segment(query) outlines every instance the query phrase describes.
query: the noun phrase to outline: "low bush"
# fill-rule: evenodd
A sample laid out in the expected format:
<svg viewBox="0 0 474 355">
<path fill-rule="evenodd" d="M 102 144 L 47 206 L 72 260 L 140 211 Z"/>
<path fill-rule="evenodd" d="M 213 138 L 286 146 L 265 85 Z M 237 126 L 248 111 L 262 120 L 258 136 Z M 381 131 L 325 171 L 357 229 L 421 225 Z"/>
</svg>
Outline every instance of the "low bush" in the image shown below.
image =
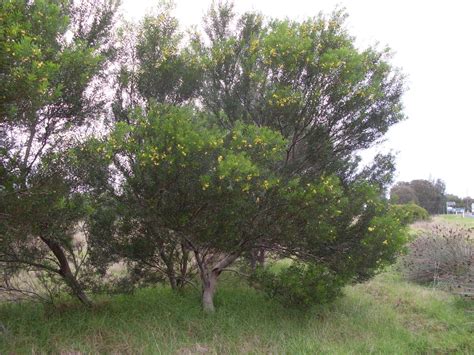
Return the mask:
<svg viewBox="0 0 474 355">
<path fill-rule="evenodd" d="M 391 205 L 391 211 L 399 220 L 402 224 L 407 225 L 413 223 L 417 221 L 428 220 L 429 218 L 429 214 L 424 208 L 412 203 L 409 204 L 397 205 Z"/>
<path fill-rule="evenodd" d="M 474 288 L 474 248 L 473 229 L 468 229 L 456 226 L 433 225 L 432 227 L 422 230 L 419 235 L 409 246 L 409 252 L 402 260 L 402 264 L 407 278 L 412 281 L 424 284 L 432 284 L 468 296 L 472 296 Z"/>
<path fill-rule="evenodd" d="M 298 308 L 306 308 L 313 305 L 329 303 L 342 294 L 342 288 L 346 283 L 346 281 L 322 265 L 294 263 L 289 266 L 283 267 L 276 271 L 269 267 L 257 269 L 251 278 L 253 285 L 262 290 L 269 298 L 274 299 L 286 306 Z"/>
</svg>

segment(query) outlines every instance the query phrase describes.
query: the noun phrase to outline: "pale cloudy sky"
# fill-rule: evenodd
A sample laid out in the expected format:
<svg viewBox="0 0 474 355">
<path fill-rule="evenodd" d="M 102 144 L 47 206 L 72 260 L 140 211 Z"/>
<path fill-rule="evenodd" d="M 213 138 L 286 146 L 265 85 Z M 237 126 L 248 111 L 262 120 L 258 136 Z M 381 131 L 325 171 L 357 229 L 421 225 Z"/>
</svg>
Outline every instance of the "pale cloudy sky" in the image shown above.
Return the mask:
<svg viewBox="0 0 474 355">
<path fill-rule="evenodd" d="M 474 149 L 474 100 L 473 96 L 474 73 L 474 0 L 326 0 L 235 0 L 236 11 L 256 10 L 267 16 L 301 19 L 323 12 L 329 13 L 338 5 L 346 8 L 349 15 L 348 26 L 350 31 L 357 39 L 357 43 L 361 48 L 379 42 L 381 46 L 387 45 L 395 52 L 393 63 L 406 74 L 409 90 L 404 96 L 405 112 L 409 119 L 393 127 L 388 133 L 386 142 L 374 150 L 397 152 L 397 180 L 407 181 L 420 178 L 442 178 L 446 183 L 448 192 L 464 196 L 469 195 L 474 196 Z M 200 24 L 203 16 L 211 4 L 211 0 L 176 0 L 175 13 L 183 27 Z M 148 10 L 157 4 L 157 0 L 122 0 L 125 17 L 138 19 Z"/>
</svg>

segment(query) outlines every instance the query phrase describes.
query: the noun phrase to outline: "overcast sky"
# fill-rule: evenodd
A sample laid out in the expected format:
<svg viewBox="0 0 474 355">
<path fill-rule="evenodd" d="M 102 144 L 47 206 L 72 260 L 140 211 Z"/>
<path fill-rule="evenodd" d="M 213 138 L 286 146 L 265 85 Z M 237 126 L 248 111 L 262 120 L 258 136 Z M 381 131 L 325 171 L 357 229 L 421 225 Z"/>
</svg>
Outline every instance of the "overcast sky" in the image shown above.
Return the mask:
<svg viewBox="0 0 474 355">
<path fill-rule="evenodd" d="M 463 196 L 474 195 L 474 144 L 473 96 L 474 72 L 474 23 L 473 19 L 474 1 L 470 0 L 410 0 L 254 0 L 235 0 L 237 12 L 255 10 L 272 17 L 289 17 L 295 19 L 304 19 L 322 12 L 330 12 L 338 5 L 346 8 L 349 15 L 347 24 L 351 34 L 357 38 L 357 45 L 362 48 L 377 42 L 382 46 L 388 45 L 395 53 L 393 61 L 406 75 L 409 89 L 404 96 L 405 112 L 409 119 L 391 128 L 387 136 L 387 141 L 375 149 L 384 152 L 392 150 L 397 153 L 397 180 L 408 181 L 414 179 L 440 178 L 446 182 L 448 192 Z M 176 0 L 175 13 L 183 27 L 200 24 L 203 16 L 211 4 L 211 0 Z M 156 0 L 123 0 L 123 13 L 128 17 L 138 19 L 148 10 L 157 4 Z"/>
</svg>

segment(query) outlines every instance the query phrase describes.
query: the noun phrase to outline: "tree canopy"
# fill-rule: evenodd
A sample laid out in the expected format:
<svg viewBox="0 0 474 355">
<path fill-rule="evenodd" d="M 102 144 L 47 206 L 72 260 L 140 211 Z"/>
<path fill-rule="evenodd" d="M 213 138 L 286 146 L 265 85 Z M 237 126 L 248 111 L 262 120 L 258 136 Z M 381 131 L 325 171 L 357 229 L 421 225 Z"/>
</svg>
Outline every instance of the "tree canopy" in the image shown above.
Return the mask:
<svg viewBox="0 0 474 355">
<path fill-rule="evenodd" d="M 251 283 L 284 302 L 299 305 L 328 302 L 335 297 L 346 283 L 366 279 L 394 260 L 405 239 L 404 229 L 382 194 L 393 178 L 394 156 L 378 155 L 370 165 L 362 167 L 357 153 L 377 143 L 392 125 L 404 118 L 402 110 L 403 76 L 390 63 L 390 50 L 373 47 L 359 51 L 344 25 L 346 15 L 341 11 L 300 21 L 268 19 L 257 13 L 235 14 L 230 3 L 213 4 L 204 21 L 204 33 L 194 32 L 183 35 L 169 7 L 163 7 L 158 14 L 149 14 L 136 26 L 127 23 L 112 36 L 115 2 L 13 1 L 1 4 L 1 63 L 5 86 L 0 89 L 0 137 L 4 146 L 1 152 L 1 177 L 2 211 L 0 262 L 21 267 L 34 268 L 58 274 L 82 302 L 89 303 L 75 269 L 72 228 L 81 223 L 87 230 L 90 261 L 102 273 L 110 263 L 125 261 L 131 269 L 150 272 L 168 281 L 173 289 L 201 282 L 203 309 L 214 310 L 213 298 L 221 272 L 236 271 L 235 261 L 264 254 L 272 260 L 293 260 L 277 274 L 266 263 L 252 272 Z M 98 121 L 105 124 L 99 134 L 91 135 L 83 127 Z"/>
<path fill-rule="evenodd" d="M 58 163 L 53 170 L 50 156 L 67 148 L 81 132 L 80 128 L 95 121 L 102 110 L 103 101 L 100 88 L 101 76 L 112 53 L 110 30 L 112 26 L 116 3 L 108 1 L 95 2 L 53 1 L 44 0 L 30 1 L 13 0 L 0 2 L 0 76 L 2 80 L 0 91 L 0 137 L 2 145 L 0 152 L 0 169 L 2 202 L 0 214 L 2 229 L 0 262 L 59 274 L 83 302 L 88 302 L 71 272 L 67 259 L 67 250 L 71 240 L 71 227 L 80 220 L 75 213 L 74 192 L 66 172 L 67 166 Z"/>
</svg>

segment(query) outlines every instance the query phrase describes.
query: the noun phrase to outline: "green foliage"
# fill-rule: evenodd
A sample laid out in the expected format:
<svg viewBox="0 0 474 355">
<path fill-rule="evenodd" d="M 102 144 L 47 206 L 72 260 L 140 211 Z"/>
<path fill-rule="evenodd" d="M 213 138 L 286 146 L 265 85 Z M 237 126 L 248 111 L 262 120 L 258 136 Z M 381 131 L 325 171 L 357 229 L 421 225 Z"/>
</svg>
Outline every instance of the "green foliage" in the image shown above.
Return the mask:
<svg viewBox="0 0 474 355">
<path fill-rule="evenodd" d="M 230 132 L 209 124 L 209 118 L 190 109 L 163 105 L 157 106 L 151 105 L 146 114 L 137 110 L 131 117 L 134 124 L 119 123 L 107 138 L 100 142 L 94 139 L 77 154 L 84 159 L 83 166 L 91 164 L 103 167 L 95 170 L 106 174 L 99 177 L 91 170 L 86 178 L 97 199 L 97 207 L 92 216 L 92 227 L 93 243 L 98 251 L 95 255 L 124 257 L 144 266 L 148 265 L 169 279 L 174 288 L 176 279 L 189 279 L 185 265 L 190 265 L 190 244 L 201 247 L 212 246 L 213 250 L 227 251 L 232 249 L 242 241 L 242 235 L 248 227 L 248 222 L 256 213 L 264 201 L 266 193 L 278 182 L 274 170 L 283 153 L 285 142 L 281 136 L 267 128 L 237 123 Z M 118 176 L 119 185 L 112 178 Z"/>
<path fill-rule="evenodd" d="M 48 129 L 53 133 L 64 125 L 63 119 L 74 122 L 84 118 L 90 112 L 91 98 L 84 95 L 91 81 L 103 66 L 106 59 L 102 49 L 99 45 L 103 45 L 102 38 L 108 35 L 107 31 L 97 31 L 97 26 L 108 27 L 111 20 L 110 15 L 113 11 L 113 5 L 95 4 L 96 8 L 103 7 L 101 13 L 97 14 L 92 25 L 85 24 L 88 20 L 78 15 L 82 4 L 75 6 L 67 1 L 50 1 L 44 0 L 29 2 L 15 0 L 13 1 L 3 1 L 0 7 L 0 42 L 2 86 L 0 90 L 0 115 L 2 123 L 8 122 L 17 128 L 28 128 L 39 125 L 41 121 L 38 117 L 39 111 L 49 105 L 50 111 L 41 113 L 50 119 Z M 72 31 L 72 40 L 67 39 L 68 31 Z M 80 27 L 82 32 L 78 33 L 75 27 Z"/>
<path fill-rule="evenodd" d="M 73 231 L 84 212 L 81 207 L 83 196 L 78 190 L 78 182 L 70 173 L 66 155 L 55 155 L 67 151 L 83 123 L 91 123 L 102 110 L 103 102 L 97 84 L 101 84 L 101 75 L 112 53 L 109 34 L 116 6 L 116 1 L 81 2 L 40 0 L 36 1 L 13 0 L 0 2 L 0 75 L 2 82 L 0 90 L 0 185 L 3 189 L 0 207 L 1 231 L 0 260 L 9 271 L 23 269 L 44 272 L 61 277 L 76 295 L 81 293 L 77 280 L 78 270 L 71 272 L 70 263 L 75 264 L 72 235 Z"/>
<path fill-rule="evenodd" d="M 420 206 L 426 210 L 431 214 L 436 214 L 443 213 L 445 210 L 446 197 L 445 196 L 445 183 L 439 179 L 435 181 L 421 180 L 413 180 L 410 182 L 399 182 L 393 186 L 390 192 L 390 196 L 393 203 L 404 204 L 414 203 Z"/>
<path fill-rule="evenodd" d="M 403 91 L 403 77 L 389 64 L 390 50 L 371 48 L 360 51 L 354 46 L 354 40 L 347 32 L 345 26 L 346 15 L 338 10 L 328 17 L 320 16 L 303 21 L 266 19 L 252 12 L 237 17 L 230 4 L 221 4 L 211 8 L 207 17 L 205 30 L 209 41 L 202 44 L 202 60 L 204 67 L 204 83 L 200 98 L 207 109 L 215 114 L 226 127 L 240 120 L 270 127 L 280 132 L 288 141 L 286 163 L 288 168 L 301 174 L 323 175 L 338 174 L 341 178 L 348 179 L 355 174 L 353 155 L 357 150 L 367 148 L 385 133 L 389 127 L 403 118 L 400 99 Z M 384 174 L 389 166 L 379 173 Z"/>
<path fill-rule="evenodd" d="M 192 98 L 198 88 L 201 71 L 199 63 L 191 46 L 183 50 L 179 48 L 182 37 L 178 30 L 178 21 L 166 10 L 156 16 L 146 16 L 141 24 L 135 49 L 140 68 L 137 77 L 138 90 L 145 99 L 152 99 L 157 102 L 178 104 Z"/>
<path fill-rule="evenodd" d="M 291 272 L 298 271 L 307 279 L 324 269 L 336 280 L 327 284 L 326 294 L 314 294 L 313 298 L 301 300 L 304 304 L 327 300 L 346 282 L 353 279 L 365 279 L 387 264 L 392 262 L 406 239 L 405 230 L 388 212 L 387 204 L 380 196 L 377 189 L 362 181 L 345 188 L 336 176 L 327 176 L 316 179 L 286 176 L 279 167 L 285 153 L 286 142 L 281 135 L 267 128 L 236 122 L 229 131 L 211 124 L 207 117 L 188 108 L 178 108 L 164 105 L 152 106 L 144 113 L 136 111 L 132 118 L 133 124 L 119 123 L 107 138 L 101 142 L 94 140 L 85 148 L 90 158 L 102 160 L 104 168 L 98 170 L 109 176 L 101 179 L 105 186 L 90 185 L 100 193 L 96 195 L 98 206 L 92 220 L 92 233 L 100 255 L 117 255 L 137 262 L 154 259 L 169 280 L 186 277 L 178 274 L 184 258 L 188 260 L 190 251 L 198 255 L 205 249 L 210 261 L 229 252 L 237 257 L 260 246 L 281 258 L 293 257 L 312 266 L 307 270 L 292 268 L 284 278 L 280 279 L 278 287 L 293 289 L 295 277 Z M 308 295 L 318 287 L 310 283 L 303 288 Z"/>
<path fill-rule="evenodd" d="M 117 121 L 127 121 L 131 119 L 131 113 L 137 105 L 145 109 L 151 103 L 169 104 L 178 105 L 191 102 L 196 97 L 201 85 L 202 75 L 202 66 L 198 54 L 200 45 L 193 34 L 185 45 L 183 41 L 184 34 L 179 29 L 178 20 L 172 16 L 170 4 L 163 3 L 159 6 L 158 13 L 147 14 L 138 24 L 126 23 L 119 29 L 117 42 L 118 50 L 117 61 L 119 67 L 115 80 L 116 93 L 112 107 Z"/>
<path fill-rule="evenodd" d="M 345 283 L 343 276 L 336 274 L 322 265 L 304 264 L 293 263 L 289 266 L 279 270 L 277 273 L 273 272 L 270 267 L 263 269 L 257 269 L 254 275 L 252 275 L 251 282 L 257 283 L 258 287 L 263 289 L 269 298 L 274 299 L 287 306 L 302 308 L 306 308 L 314 305 L 332 302 L 342 294 L 342 288 Z"/>
<path fill-rule="evenodd" d="M 390 51 L 373 48 L 358 50 L 345 28 L 345 13 L 339 12 L 302 21 L 268 20 L 254 13 L 237 17 L 227 3 L 213 6 L 205 20 L 206 41 L 194 32 L 187 44 L 167 5 L 159 15 L 146 16 L 136 30 L 129 23 L 118 32 L 118 51 L 114 51 L 110 34 L 116 2 L 14 1 L 1 4 L 1 64 L 5 85 L 0 91 L 0 137 L 7 148 L 0 150 L 2 186 L 20 206 L 28 202 L 38 181 L 46 187 L 35 198 L 34 209 L 8 209 L 8 204 L 0 204 L 6 224 L 5 250 L 16 250 L 17 245 L 36 246 L 41 239 L 42 253 L 27 255 L 30 265 L 58 273 L 78 295 L 79 285 L 67 269 L 74 260 L 70 231 L 58 227 L 84 220 L 90 234 L 91 258 L 103 274 L 110 263 L 124 260 L 139 274 L 148 268 L 157 274 L 154 280 L 168 279 L 172 289 L 191 282 L 197 269 L 205 293 L 214 294 L 218 276 L 240 257 L 260 250 L 278 258 L 294 258 L 300 263 L 274 277 L 277 288 L 293 291 L 292 303 L 308 304 L 328 301 L 350 280 L 368 278 L 395 258 L 405 239 L 405 230 L 391 214 L 380 192 L 390 183 L 394 168 L 392 155 L 377 156 L 373 164 L 357 173 L 360 161 L 355 152 L 373 145 L 394 124 L 403 118 L 401 100 L 403 77 L 389 63 Z M 105 82 L 104 69 L 112 55 L 116 95 L 112 103 L 113 118 L 109 133 L 81 144 L 71 140 L 82 136 L 82 123 L 91 123 L 107 105 L 100 99 Z M 49 154 L 59 162 L 58 180 L 41 174 L 54 166 L 44 158 Z M 49 263 L 52 252 L 62 268 Z M 19 233 L 13 222 L 21 225 L 28 233 Z M 81 200 L 81 208 L 71 202 L 76 195 Z M 305 281 L 300 289 L 297 280 Z"/>
<path fill-rule="evenodd" d="M 391 211 L 400 222 L 404 225 L 408 225 L 417 221 L 429 220 L 429 215 L 427 211 L 423 208 L 413 203 L 408 204 L 400 205 L 391 205 Z"/>
</svg>

